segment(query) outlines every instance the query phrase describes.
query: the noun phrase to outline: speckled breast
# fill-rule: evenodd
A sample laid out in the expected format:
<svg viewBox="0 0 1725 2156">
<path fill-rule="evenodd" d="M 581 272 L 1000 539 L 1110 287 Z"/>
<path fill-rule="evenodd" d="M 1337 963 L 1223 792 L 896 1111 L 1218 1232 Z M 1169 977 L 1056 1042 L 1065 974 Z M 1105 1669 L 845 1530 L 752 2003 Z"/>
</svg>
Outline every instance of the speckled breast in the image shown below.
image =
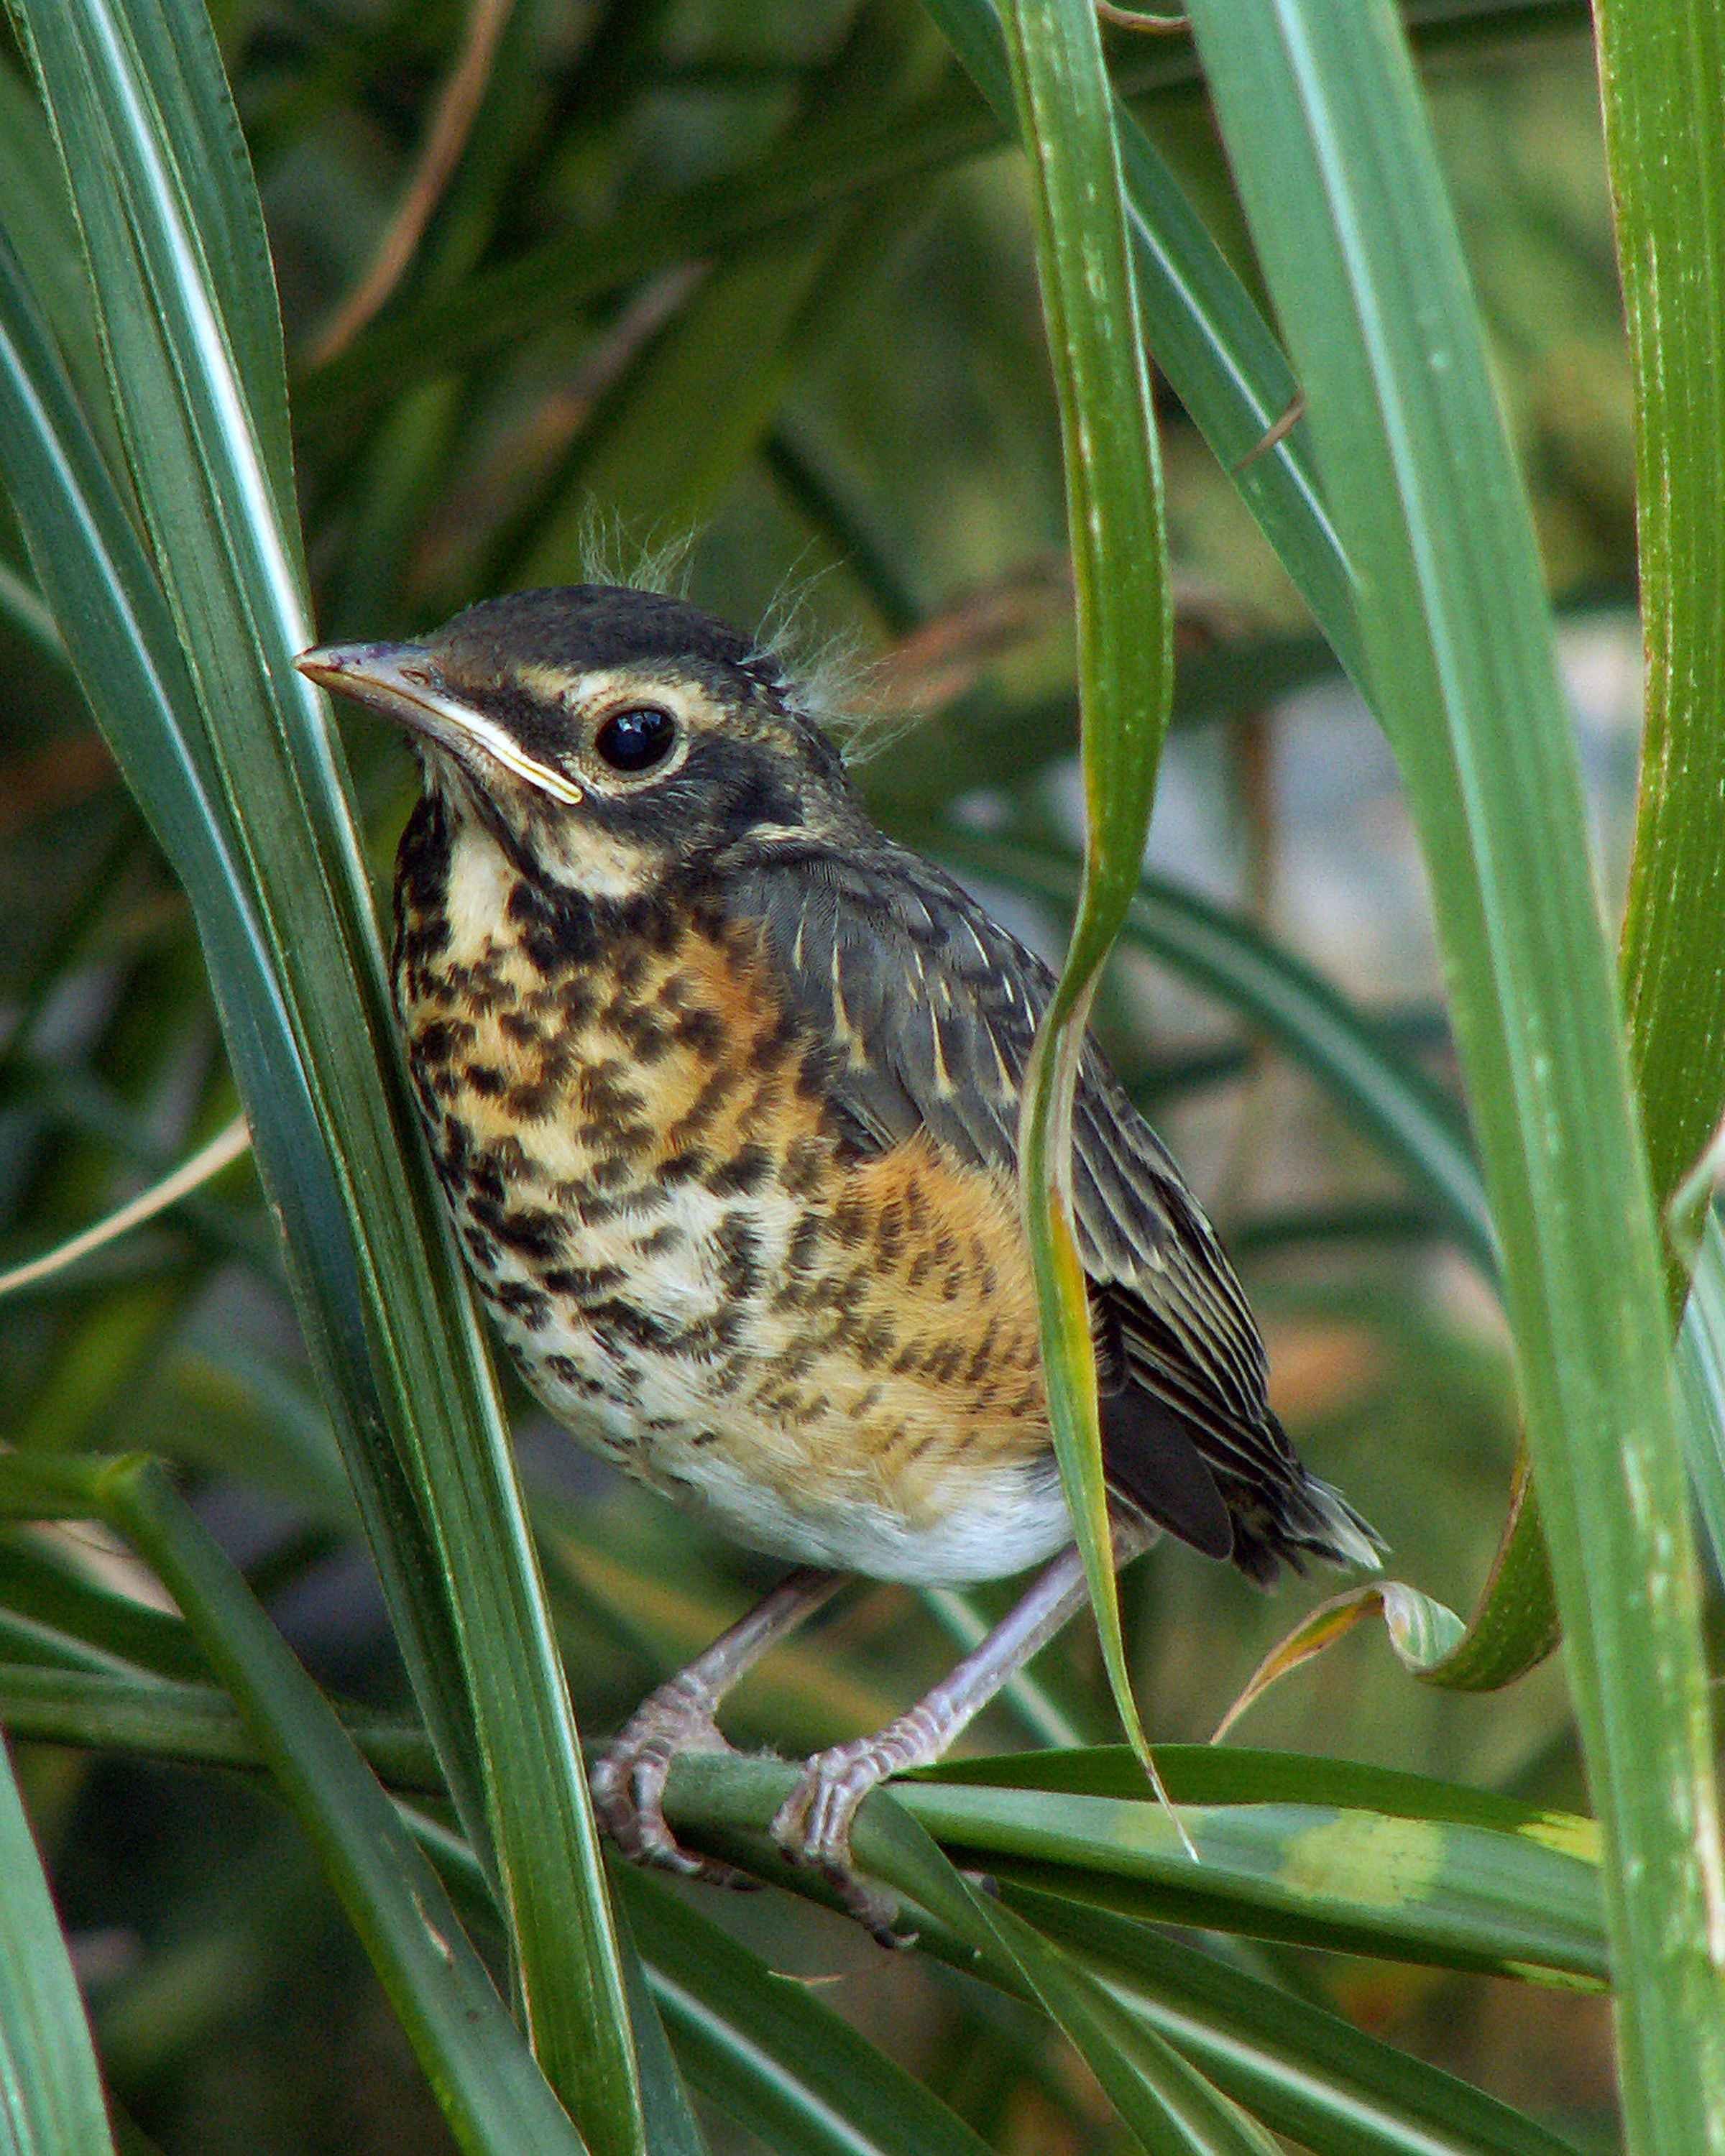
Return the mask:
<svg viewBox="0 0 1725 2156">
<path fill-rule="evenodd" d="M 624 905 L 547 899 L 480 828 L 447 820 L 431 799 L 409 827 L 398 868 L 396 990 L 415 1089 L 474 1276 L 534 1391 L 575 1435 L 665 1493 L 711 1509 L 737 1538 L 799 1559 L 897 1578 L 958 1581 L 1015 1572 L 1059 1545 L 1068 1530 L 1047 1434 L 1031 1281 L 1011 1190 L 995 1175 L 947 1161 L 927 1140 L 871 1152 L 830 1103 L 831 1050 L 788 1018 L 752 925 L 728 918 L 716 896 L 663 893 Z"/>
</svg>

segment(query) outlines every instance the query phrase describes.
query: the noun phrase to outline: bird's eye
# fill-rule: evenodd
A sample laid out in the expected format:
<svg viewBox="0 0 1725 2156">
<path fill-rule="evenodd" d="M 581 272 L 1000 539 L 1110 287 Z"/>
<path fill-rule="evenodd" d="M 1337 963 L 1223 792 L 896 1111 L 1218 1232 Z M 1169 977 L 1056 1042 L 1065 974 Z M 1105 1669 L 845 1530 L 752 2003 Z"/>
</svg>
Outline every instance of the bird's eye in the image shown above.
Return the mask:
<svg viewBox="0 0 1725 2156">
<path fill-rule="evenodd" d="M 646 706 L 624 710 L 611 716 L 598 728 L 593 743 L 596 752 L 605 763 L 620 773 L 635 774 L 649 770 L 665 759 L 675 742 L 676 725 L 672 715 L 660 707 Z"/>
</svg>

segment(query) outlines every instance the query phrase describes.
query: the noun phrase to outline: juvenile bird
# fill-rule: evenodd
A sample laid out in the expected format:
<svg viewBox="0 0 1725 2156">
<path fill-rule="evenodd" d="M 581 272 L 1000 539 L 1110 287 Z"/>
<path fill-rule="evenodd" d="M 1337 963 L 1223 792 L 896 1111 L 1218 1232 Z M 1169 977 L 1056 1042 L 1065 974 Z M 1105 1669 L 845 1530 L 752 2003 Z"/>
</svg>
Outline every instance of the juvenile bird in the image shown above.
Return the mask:
<svg viewBox="0 0 1725 2156">
<path fill-rule="evenodd" d="M 673 597 L 585 584 L 482 603 L 420 641 L 321 647 L 300 656 L 302 671 L 402 725 L 419 754 L 425 786 L 401 841 L 395 884 L 394 991 L 430 1149 L 479 1289 L 532 1390 L 577 1439 L 742 1542 L 802 1568 L 634 1715 L 593 1773 L 598 1811 L 627 1854 L 700 1876 L 737 1876 L 675 1844 L 661 1810 L 667 1766 L 681 1750 L 722 1747 L 715 1711 L 742 1671 L 851 1574 L 926 1584 L 976 1583 L 1054 1560 L 1010 1615 L 924 1700 L 880 1732 L 814 1756 L 773 1827 L 787 1854 L 821 1867 L 876 1934 L 890 1937 L 891 1908 L 851 1869 L 849 1831 L 861 1798 L 888 1774 L 932 1760 L 1086 1596 L 1050 1435 L 1032 1281 L 1015 1188 L 1019 1091 L 1053 975 L 952 880 L 872 825 L 798 681 L 766 648 Z M 1098 1360 L 1104 1450 L 1122 1558 L 1162 1530 L 1265 1583 L 1309 1552 L 1341 1564 L 1376 1564 L 1372 1531 L 1296 1458 L 1268 1404 L 1264 1345 L 1236 1277 L 1171 1158 L 1091 1045 L 1078 1083 L 1072 1184 Z"/>
</svg>

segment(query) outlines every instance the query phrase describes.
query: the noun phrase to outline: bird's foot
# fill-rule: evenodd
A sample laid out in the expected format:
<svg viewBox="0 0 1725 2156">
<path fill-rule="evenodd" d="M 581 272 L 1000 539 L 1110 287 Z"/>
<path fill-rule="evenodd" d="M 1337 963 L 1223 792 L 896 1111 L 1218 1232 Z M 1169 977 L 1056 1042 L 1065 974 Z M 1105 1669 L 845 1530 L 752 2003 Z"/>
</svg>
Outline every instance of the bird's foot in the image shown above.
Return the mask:
<svg viewBox="0 0 1725 2156">
<path fill-rule="evenodd" d="M 683 1753 L 733 1750 L 714 1720 L 716 1703 L 709 1691 L 686 1681 L 686 1673 L 660 1687 L 638 1709 L 590 1769 L 589 1784 L 596 1814 L 622 1854 L 631 1861 L 728 1887 L 752 1890 L 761 1883 L 731 1865 L 683 1849 L 671 1833 L 664 1815 L 663 1798 L 670 1763 Z"/>
<path fill-rule="evenodd" d="M 847 1910 L 883 1946 L 899 1949 L 912 1944 L 915 1936 L 895 1928 L 900 1908 L 896 1898 L 866 1883 L 857 1872 L 850 1840 L 857 1811 L 865 1797 L 890 1776 L 933 1757 L 928 1733 L 914 1720 L 914 1712 L 875 1735 L 834 1746 L 809 1758 L 801 1778 L 770 1824 L 771 1838 L 792 1863 L 819 1871 L 841 1898 Z"/>
</svg>

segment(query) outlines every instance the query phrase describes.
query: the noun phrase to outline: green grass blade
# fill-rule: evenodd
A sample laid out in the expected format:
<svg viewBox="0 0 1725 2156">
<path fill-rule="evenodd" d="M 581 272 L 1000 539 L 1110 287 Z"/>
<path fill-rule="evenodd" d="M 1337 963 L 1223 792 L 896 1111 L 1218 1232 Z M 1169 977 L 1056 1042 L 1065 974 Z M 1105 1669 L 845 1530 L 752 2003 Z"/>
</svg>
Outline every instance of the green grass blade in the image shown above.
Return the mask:
<svg viewBox="0 0 1725 2156">
<path fill-rule="evenodd" d="M 254 1117 L 254 1147 L 295 1266 L 301 1317 L 339 1421 L 351 1396 L 362 1404 L 346 1447 L 404 1650 L 464 1813 L 485 1836 L 483 1789 L 465 1705 L 462 1664 L 434 1543 L 413 1496 L 405 1466 L 388 1446 L 362 1445 L 357 1433 L 369 1418 L 387 1427 L 386 1409 L 355 1383 L 371 1367 L 357 1324 L 363 1290 L 306 1056 L 274 961 L 264 912 L 221 801 L 213 758 L 198 722 L 196 689 L 160 586 L 8 250 L 0 244 L 0 466 L 81 685 L 127 781 L 185 885 L 195 916 L 234 1070 L 244 1097 L 266 1105 Z"/>
<path fill-rule="evenodd" d="M 1032 1755 L 1009 1763 L 1026 1772 L 1022 1785 L 953 1774 L 896 1781 L 892 1801 L 963 1862 L 1071 1899 L 1159 1922 L 1281 1939 L 1301 1945 L 1563 1984 L 1603 1984 L 1609 1968 L 1592 1825 L 1533 1811 L 1409 1776 L 1389 1776 L 1392 1810 L 1378 1803 L 1373 1782 L 1333 1781 L 1337 1763 L 1297 1756 L 1215 1752 L 1221 1770 L 1176 1747 L 1158 1752 L 1171 1796 L 1190 1825 L 1202 1861 L 1193 1864 L 1166 1810 L 1142 1794 L 1142 1770 L 1125 1748 L 1097 1753 Z M 796 1771 L 775 1761 L 689 1756 L 674 1764 L 667 1792 L 667 1817 L 679 1835 L 819 1898 L 821 1889 L 763 1852 L 765 1830 Z M 871 1816 L 866 1804 L 859 1817 L 858 1857 L 873 1869 L 860 1829 Z M 1077 1788 L 1066 1787 L 1060 1769 L 1070 1761 L 1078 1767 Z M 1113 1778 L 1105 1794 L 1090 1788 L 1097 1771 Z M 903 1891 L 916 1893 L 896 1873 L 880 1872 Z M 1035 1786 L 1040 1768 L 1055 1786 Z M 1211 1784 L 1217 1770 L 1238 1779 Z"/>
<path fill-rule="evenodd" d="M 1327 2156 L 1574 2156 L 1568 2145 L 1538 2123 L 1454 2076 L 1397 2051 L 1337 2015 L 1132 1921 L 1023 1888 L 1007 1887 L 1007 1902 L 1105 1984 L 1113 1996 L 1191 2059 L 1224 2091 L 1276 2131 Z"/>
<path fill-rule="evenodd" d="M 1690 1475 L 1716 1571 L 1725 1568 L 1725 1237 L 1716 1210 L 1709 1206 L 1679 1339 L 1679 1362 L 1685 1396 L 1685 1423 Z"/>
<path fill-rule="evenodd" d="M 325 712 L 290 671 L 291 654 L 309 640 L 292 542 L 283 533 L 267 436 L 250 417 L 239 352 L 264 363 L 259 339 L 234 331 L 213 280 L 198 196 L 207 185 L 249 186 L 237 155 L 188 179 L 182 157 L 203 138 L 195 123 L 177 141 L 165 116 L 188 102 L 180 74 L 216 66 L 212 45 L 174 36 L 157 0 L 82 0 L 71 8 L 27 0 L 23 10 L 89 257 L 117 410 L 162 583 L 193 665 L 206 763 L 216 775 L 323 1130 L 318 1153 L 334 1159 L 347 1250 L 310 1282 L 333 1406 L 371 1445 L 387 1430 L 434 1533 L 462 1660 L 529 2026 L 552 2078 L 601 2148 L 639 2149 L 644 2130 L 623 1981 L 572 1717 L 522 1506 L 475 1318 L 403 1096 L 363 868 Z M 238 305 L 260 305 L 259 279 L 239 270 Z M 222 95 L 209 85 L 189 101 L 207 121 Z M 322 1173 L 275 1151 L 287 1173 Z M 274 1104 L 251 1096 L 254 1119 L 267 1119 Z"/>
<path fill-rule="evenodd" d="M 891 1799 L 876 1797 L 859 1815 L 855 1846 L 862 1863 L 912 1899 L 997 1976 L 1050 2014 L 1087 2063 L 1142 2147 L 1153 2156 L 1276 2156 L 1270 2138 L 1153 2030 L 1125 2013 L 1102 1987 L 1004 1905 L 977 1891 L 944 1857 L 924 1830 Z"/>
<path fill-rule="evenodd" d="M 38 1537 L 0 1536 L 0 1608 L 85 1645 L 107 1666 L 127 1666 L 169 1678 L 200 1680 L 208 1676 L 208 1666 L 181 1619 L 142 1604 L 130 1595 L 90 1578 Z"/>
<path fill-rule="evenodd" d="M 95 1506 L 140 1552 L 175 1597 L 243 1716 L 277 1786 L 311 1840 L 381 1978 L 462 2148 L 481 2156 L 521 2156 L 537 2149 L 572 2156 L 583 2146 L 494 1989 L 435 1876 L 398 1822 L 393 1808 L 319 1692 L 246 1589 L 243 1580 L 154 1466 L 134 1460 L 90 1471 L 90 1485 Z"/>
<path fill-rule="evenodd" d="M 1725 511 L 1718 482 L 1719 443 L 1725 439 L 1725 140 L 1717 121 L 1725 100 L 1725 18 L 1710 0 L 1681 0 L 1657 8 L 1601 0 L 1596 10 L 1606 139 L 1636 404 L 1638 558 L 1646 674 L 1641 778 L 1621 957 L 1630 1039 L 1656 1201 L 1663 1206 L 1710 1137 L 1725 1108 L 1725 980 L 1713 930 L 1725 898 L 1725 626 L 1717 596 L 1725 583 Z M 1680 1304 L 1685 1281 L 1679 1254 L 1667 1253 L 1667 1286 Z"/>
<path fill-rule="evenodd" d="M 1252 511 L 1347 670 L 1360 677 L 1350 568 L 1313 476 L 1306 445 L 1296 432 L 1254 455 L 1295 400 L 1298 384 L 1276 340 L 1142 127 L 1117 105 L 1116 122 L 1126 211 L 1144 326 L 1158 362 Z M 1011 110 L 1011 93 L 995 0 L 926 0 L 930 10 L 992 108 L 1004 117 Z"/>
<path fill-rule="evenodd" d="M 1078 617 L 1082 759 L 1087 824 L 1085 874 L 1067 958 L 1030 1058 L 1019 1114 L 1020 1185 L 1040 1311 L 1043 1363 L 1060 1476 L 1083 1560 L 1115 1701 L 1131 1738 L 1153 1773 L 1130 1685 L 1116 1591 L 1086 1284 L 1077 1248 L 1070 1199 L 1071 1116 L 1091 999 L 1137 880 L 1172 691 L 1172 627 L 1158 456 L 1122 209 L 1111 101 L 1090 0 L 1022 0 L 1008 8 L 1007 38 L 1022 138 L 1032 177 L 1039 276 L 1061 423 Z"/>
<path fill-rule="evenodd" d="M 689 2072 L 707 2095 L 779 2156 L 982 2156 L 984 2145 L 954 2113 L 854 2030 L 803 1983 L 780 1974 L 698 1911 L 643 1871 L 625 1869 L 617 1875 L 620 1892 L 658 2004 Z"/>
<path fill-rule="evenodd" d="M 1337 13 L 1293 0 L 1199 0 L 1193 18 L 1247 212 L 1305 383 L 1327 497 L 1353 552 L 1373 565 L 1371 600 L 1360 618 L 1375 700 L 1401 761 L 1423 846 L 1455 999 L 1457 1034 L 1500 1240 L 1526 1414 L 1591 1784 L 1611 1853 L 1604 1880 L 1623 2000 L 1619 2027 L 1629 2146 L 1641 2152 L 1725 2148 L 1725 2003 L 1715 1948 L 1725 1922 L 1704 1669 L 1657 1243 L 1613 981 L 1591 878 L 1578 774 L 1525 502 L 1504 441 L 1471 298 L 1411 66 L 1386 6 Z"/>
<path fill-rule="evenodd" d="M 894 1793 L 936 1839 L 961 1860 L 1090 1903 L 1179 1923 L 1207 1926 L 1458 1968 L 1603 1981 L 1607 1974 L 1596 1866 L 1532 1834 L 1453 1820 L 1414 1820 L 1315 1800 L 1204 1805 L 1168 1783 L 1200 1857 L 1194 1866 L 1168 1818 L 1148 1800 L 983 1784 L 916 1782 Z"/>
<path fill-rule="evenodd" d="M 258 1768 L 265 1763 L 258 1744 L 228 1694 L 210 1683 L 182 1681 L 106 1668 L 68 1668 L 0 1660 L 0 1726 L 32 1740 L 91 1749 L 112 1749 L 182 1764 Z M 433 1752 L 421 1729 L 398 1718 L 337 1707 L 341 1724 L 376 1774 L 393 1789 L 441 1795 L 444 1786 Z"/>
<path fill-rule="evenodd" d="M 49 1888 L 3 1745 L 0 1745 L 0 2141 L 11 2156 L 112 2156 L 113 2144 L 89 2025 Z"/>
<path fill-rule="evenodd" d="M 219 298 L 222 325 L 273 497 L 275 518 L 299 581 L 302 583 L 283 341 L 269 242 L 249 157 L 206 9 L 131 4 L 112 9 L 113 32 L 132 44 L 131 80 L 152 105 L 151 130 L 174 168 L 175 181 L 186 208 L 186 237 L 198 252 L 203 283 Z"/>
<path fill-rule="evenodd" d="M 1168 879 L 1147 875 L 1140 881 L 1122 929 L 1122 943 L 1149 953 L 1238 1013 L 1297 1060 L 1440 1209 L 1451 1233 L 1488 1276 L 1496 1272 L 1496 1253 L 1489 1211 L 1463 1119 L 1455 1104 L 1340 989 L 1258 927 Z M 933 850 L 968 871 L 1068 910 L 1077 899 L 1077 865 L 1050 848 L 988 837 L 945 823 L 918 833 Z"/>
<path fill-rule="evenodd" d="M 1163 1811 L 1142 1796 L 1142 1771 L 1126 1747 L 969 1761 L 894 1784 L 897 1804 L 962 1858 L 1067 1902 L 1169 1923 L 1282 1939 L 1294 1944 L 1553 1982 L 1600 1984 L 1608 1968 L 1593 1823 L 1471 1789 L 1343 1761 L 1234 1748 L 1159 1747 L 1158 1763 L 1171 1795 L 1192 1825 L 1204 1862 L 1194 1868 Z M 227 1699 L 212 1688 L 111 1671 L 0 1664 L 0 1725 L 37 1741 L 121 1749 L 192 1763 L 255 1766 L 261 1755 Z M 820 1885 L 773 1860 L 764 1831 L 795 1770 L 769 1760 L 709 1758 L 678 1763 L 669 1789 L 669 1817 L 681 1836 L 819 1898 Z M 435 1767 L 422 1735 L 396 1720 L 344 1708 L 342 1725 L 390 1787 L 413 1793 L 435 1789 Z M 0 1507 L 18 1477 L 0 1478 Z"/>
</svg>

